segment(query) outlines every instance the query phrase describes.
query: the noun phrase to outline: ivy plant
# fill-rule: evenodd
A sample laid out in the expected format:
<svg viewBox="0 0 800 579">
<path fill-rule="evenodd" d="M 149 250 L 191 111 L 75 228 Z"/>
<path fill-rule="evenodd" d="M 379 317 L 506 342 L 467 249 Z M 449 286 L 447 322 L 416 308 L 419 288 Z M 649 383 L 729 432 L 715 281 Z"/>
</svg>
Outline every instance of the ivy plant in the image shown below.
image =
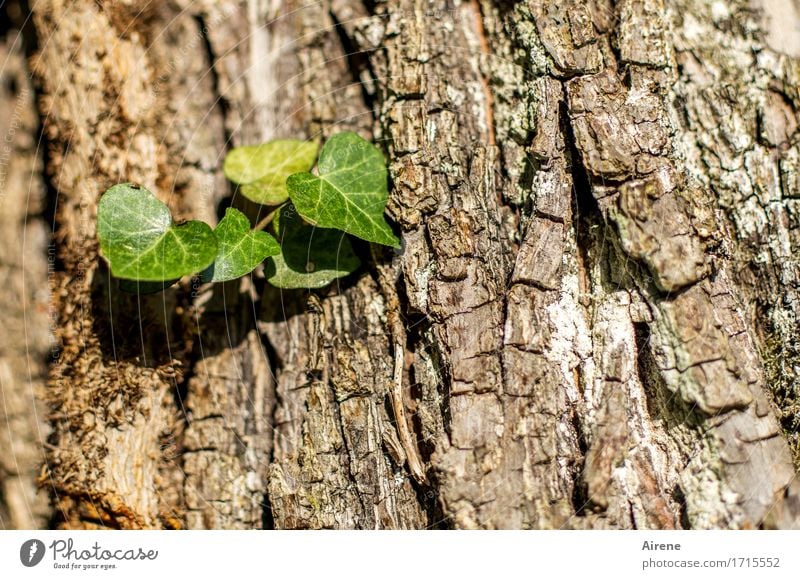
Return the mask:
<svg viewBox="0 0 800 579">
<path fill-rule="evenodd" d="M 232 149 L 224 160 L 223 171 L 245 198 L 268 207 L 267 216 L 252 228 L 248 217 L 231 206 L 214 229 L 202 221 L 175 223 L 167 206 L 146 189 L 130 183 L 115 184 L 102 195 L 98 209 L 98 234 L 101 254 L 108 263 L 113 276 L 120 279 L 122 289 L 143 292 L 160 290 L 184 276 L 197 274 L 205 282 L 228 281 L 247 275 L 266 259 L 265 272 L 268 281 L 279 288 L 320 288 L 356 270 L 361 264 L 353 249 L 350 236 L 374 243 L 397 247 L 400 242 L 383 215 L 388 197 L 387 171 L 383 154 L 372 144 L 354 133 L 342 132 L 333 136 L 326 142 L 317 159 L 318 143 L 286 139 Z"/>
</svg>

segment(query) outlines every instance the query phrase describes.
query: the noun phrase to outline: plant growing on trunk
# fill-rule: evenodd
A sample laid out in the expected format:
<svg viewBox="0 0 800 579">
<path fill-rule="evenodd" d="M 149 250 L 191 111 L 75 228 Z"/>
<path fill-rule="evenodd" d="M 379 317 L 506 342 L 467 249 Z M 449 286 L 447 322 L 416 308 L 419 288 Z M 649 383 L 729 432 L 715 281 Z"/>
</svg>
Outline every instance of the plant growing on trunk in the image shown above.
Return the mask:
<svg viewBox="0 0 800 579">
<path fill-rule="evenodd" d="M 316 160 L 317 144 L 297 140 L 279 140 L 233 149 L 224 162 L 224 173 L 248 199 L 273 208 L 253 229 L 243 212 L 231 207 L 214 230 L 202 221 L 174 222 L 167 206 L 146 189 L 129 183 L 118 184 L 107 190 L 101 198 L 98 211 L 98 233 L 102 255 L 108 261 L 112 275 L 126 282 L 123 286 L 143 292 L 162 289 L 184 276 L 198 274 L 206 282 L 228 281 L 247 275 L 267 258 L 266 275 L 271 284 L 281 288 L 318 288 L 353 272 L 361 264 L 352 247 L 349 236 L 396 248 L 400 243 L 383 215 L 388 196 L 386 163 L 382 153 L 373 145 L 353 132 L 341 132 L 329 139 Z M 317 172 L 310 173 L 316 161 Z"/>
</svg>

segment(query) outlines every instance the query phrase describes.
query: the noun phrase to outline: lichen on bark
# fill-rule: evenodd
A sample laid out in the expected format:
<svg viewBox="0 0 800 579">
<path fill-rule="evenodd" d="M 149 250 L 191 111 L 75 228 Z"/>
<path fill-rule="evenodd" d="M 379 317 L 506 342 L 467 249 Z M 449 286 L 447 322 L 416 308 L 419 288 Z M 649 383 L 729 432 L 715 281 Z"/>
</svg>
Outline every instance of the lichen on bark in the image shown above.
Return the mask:
<svg viewBox="0 0 800 579">
<path fill-rule="evenodd" d="M 346 2 L 166 2 L 140 15 L 125 6 L 50 0 L 34 5 L 35 34 L 45 39 L 34 62 L 48 152 L 46 173 L 58 200 L 54 239 L 60 260 L 51 285 L 61 357 L 51 368 L 48 399 L 53 434 L 46 458 L 47 476 L 63 526 L 230 528 L 796 528 L 800 520 L 790 445 L 797 450 L 798 316 L 798 57 L 779 24 L 742 1 L 669 0 L 569 2 L 465 0 Z M 185 283 L 159 297 L 122 296 L 97 261 L 94 224 L 97 195 L 114 181 L 141 181 L 182 215 L 210 220 L 230 203 L 256 218 L 259 208 L 239 198 L 225 182 L 219 163 L 227 148 L 279 137 L 325 138 L 339 130 L 354 130 L 385 150 L 392 180 L 388 213 L 403 235 L 400 252 L 363 252 L 367 263 L 356 275 L 319 292 L 277 291 L 257 276 L 213 288 Z"/>
</svg>

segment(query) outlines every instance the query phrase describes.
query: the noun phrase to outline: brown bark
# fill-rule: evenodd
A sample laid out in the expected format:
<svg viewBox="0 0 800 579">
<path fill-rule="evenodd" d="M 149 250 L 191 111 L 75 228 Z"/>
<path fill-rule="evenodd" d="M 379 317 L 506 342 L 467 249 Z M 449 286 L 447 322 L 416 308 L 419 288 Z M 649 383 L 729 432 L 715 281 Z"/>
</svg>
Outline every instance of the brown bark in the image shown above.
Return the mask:
<svg viewBox="0 0 800 579">
<path fill-rule="evenodd" d="M 44 446 L 48 433 L 45 408 L 39 401 L 44 392 L 45 364 L 51 345 L 48 333 L 48 297 L 47 288 L 48 264 L 47 226 L 40 216 L 44 209 L 45 197 L 41 160 L 38 154 L 38 117 L 35 107 L 35 96 L 25 62 L 26 41 L 19 28 L 12 26 L 0 32 L 0 60 L 3 64 L 0 89 L 0 231 L 2 252 L 0 256 L 0 275 L 4 281 L 0 295 L 4 311 L 0 334 L 0 479 L 0 529 L 41 528 L 47 524 L 49 509 L 46 493 L 37 493 L 37 480 L 44 460 Z"/>
<path fill-rule="evenodd" d="M 34 64 L 47 146 L 46 173 L 57 197 L 55 240 L 59 261 L 51 285 L 59 357 L 51 364 L 47 401 L 53 433 L 45 461 L 47 482 L 62 526 L 232 528 L 731 528 L 800 526 L 800 499 L 793 483 L 798 463 L 798 312 L 800 51 L 790 32 L 800 19 L 789 1 L 706 3 L 699 0 L 468 2 L 177 2 L 159 4 L 46 0 L 33 7 L 39 48 Z M 319 292 L 280 292 L 257 276 L 211 288 L 187 282 L 154 297 L 121 294 L 98 257 L 94 223 L 97 197 L 112 183 L 134 180 L 150 187 L 180 215 L 211 220 L 229 201 L 256 215 L 258 209 L 233 196 L 219 169 L 227 147 L 279 137 L 324 137 L 342 129 L 357 131 L 385 148 L 393 181 L 388 212 L 402 233 L 402 251 L 363 252 L 366 264 L 357 274 Z"/>
</svg>

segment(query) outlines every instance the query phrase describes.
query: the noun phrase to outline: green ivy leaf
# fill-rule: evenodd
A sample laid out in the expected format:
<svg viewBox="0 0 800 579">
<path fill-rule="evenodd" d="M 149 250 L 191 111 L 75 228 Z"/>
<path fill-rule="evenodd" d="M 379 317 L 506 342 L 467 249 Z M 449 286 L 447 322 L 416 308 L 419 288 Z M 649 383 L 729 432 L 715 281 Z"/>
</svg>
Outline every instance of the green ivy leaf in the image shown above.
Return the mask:
<svg viewBox="0 0 800 579">
<path fill-rule="evenodd" d="M 353 132 L 342 132 L 331 137 L 322 149 L 318 165 L 319 176 L 306 172 L 291 175 L 287 181 L 289 196 L 298 211 L 304 218 L 322 228 L 336 228 L 371 242 L 397 247 L 400 243 L 383 216 L 388 197 L 386 164 L 382 153 L 373 145 Z"/>
<path fill-rule="evenodd" d="M 339 231 L 317 228 L 304 224 L 291 207 L 281 209 L 275 220 L 275 226 L 280 241 L 281 253 L 271 258 L 266 262 L 265 273 L 268 280 L 274 286 L 285 289 L 312 288 L 324 287 L 334 280 L 350 274 L 359 267 L 360 261 L 354 253 L 348 236 Z"/>
<path fill-rule="evenodd" d="M 254 146 L 244 146 L 235 148 L 229 152 L 224 161 L 223 169 L 227 178 L 240 186 L 240 190 L 245 197 L 257 203 L 268 205 L 279 205 L 288 199 L 286 180 L 291 174 L 310 170 L 315 163 L 318 147 L 316 142 L 287 139 L 272 141 Z"/>
<path fill-rule="evenodd" d="M 268 256 L 280 254 L 281 249 L 276 240 L 270 235 L 262 231 L 251 230 L 250 222 L 244 214 L 235 208 L 228 208 L 224 217 L 214 231 L 217 239 L 218 249 L 215 261 L 203 274 L 203 281 L 221 282 L 239 278 L 249 273 Z"/>
<path fill-rule="evenodd" d="M 199 221 L 190 221 L 180 225 L 174 224 L 169 209 L 148 190 L 131 184 L 119 184 L 108 189 L 100 200 L 98 211 L 98 231 L 101 253 L 109 263 L 113 276 L 123 279 L 159 282 L 177 279 L 203 270 L 212 263 L 217 252 L 217 244 L 214 234 L 208 225 Z"/>
</svg>

